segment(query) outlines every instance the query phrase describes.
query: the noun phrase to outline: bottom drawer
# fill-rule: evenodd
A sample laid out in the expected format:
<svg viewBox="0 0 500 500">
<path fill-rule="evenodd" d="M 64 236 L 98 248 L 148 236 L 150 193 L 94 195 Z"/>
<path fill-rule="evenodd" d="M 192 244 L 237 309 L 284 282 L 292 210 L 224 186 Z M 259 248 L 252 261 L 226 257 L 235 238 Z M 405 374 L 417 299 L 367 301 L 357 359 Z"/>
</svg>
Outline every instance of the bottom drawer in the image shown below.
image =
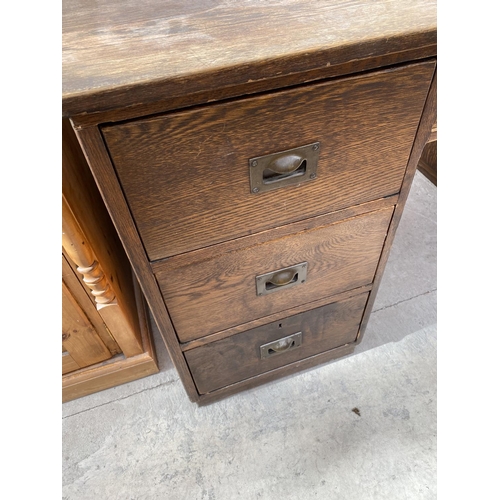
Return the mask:
<svg viewBox="0 0 500 500">
<path fill-rule="evenodd" d="M 355 341 L 367 299 L 368 292 L 274 322 L 185 352 L 185 356 L 199 393 L 204 394 L 291 363 Z"/>
</svg>

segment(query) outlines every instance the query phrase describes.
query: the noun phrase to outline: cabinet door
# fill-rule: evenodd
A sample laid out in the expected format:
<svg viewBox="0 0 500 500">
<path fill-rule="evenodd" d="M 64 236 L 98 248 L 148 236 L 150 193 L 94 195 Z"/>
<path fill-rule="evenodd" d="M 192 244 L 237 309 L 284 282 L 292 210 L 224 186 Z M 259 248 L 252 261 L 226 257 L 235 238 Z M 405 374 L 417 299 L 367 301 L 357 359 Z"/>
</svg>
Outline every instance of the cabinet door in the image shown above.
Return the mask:
<svg viewBox="0 0 500 500">
<path fill-rule="evenodd" d="M 85 313 L 95 309 L 89 297 L 84 293 L 73 293 L 75 286 L 82 286 L 76 281 L 71 279 L 71 271 L 63 255 L 62 307 L 62 345 L 63 349 L 62 360 L 62 375 L 76 370 L 111 358 L 113 354 L 108 348 L 99 334 L 99 330 L 106 327 L 102 324 L 96 324 L 89 318 L 90 314 Z"/>
</svg>

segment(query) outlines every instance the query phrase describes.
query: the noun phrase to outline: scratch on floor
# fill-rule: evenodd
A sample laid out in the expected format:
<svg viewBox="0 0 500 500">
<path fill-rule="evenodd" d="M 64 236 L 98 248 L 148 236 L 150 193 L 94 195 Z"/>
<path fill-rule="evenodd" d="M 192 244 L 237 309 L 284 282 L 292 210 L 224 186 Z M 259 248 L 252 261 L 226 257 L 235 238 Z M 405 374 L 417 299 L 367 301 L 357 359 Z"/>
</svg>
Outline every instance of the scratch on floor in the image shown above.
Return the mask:
<svg viewBox="0 0 500 500">
<path fill-rule="evenodd" d="M 166 382 L 158 384 L 158 385 L 138 391 L 123 397 L 111 400 L 105 403 L 88 408 L 84 410 L 67 415 L 63 417 L 62 416 L 63 420 L 95 409 L 100 408 L 109 404 L 124 400 L 147 391 L 153 390 L 159 387 L 163 386 L 167 386 L 177 382 L 179 380 L 171 380 Z"/>
<path fill-rule="evenodd" d="M 414 296 L 407 299 L 404 299 L 393 304 L 388 305 L 372 311 L 372 314 L 376 312 L 384 310 L 389 308 L 394 307 L 405 302 L 407 302 L 416 298 L 421 297 L 426 295 L 437 291 L 437 288 L 430 290 Z"/>
</svg>

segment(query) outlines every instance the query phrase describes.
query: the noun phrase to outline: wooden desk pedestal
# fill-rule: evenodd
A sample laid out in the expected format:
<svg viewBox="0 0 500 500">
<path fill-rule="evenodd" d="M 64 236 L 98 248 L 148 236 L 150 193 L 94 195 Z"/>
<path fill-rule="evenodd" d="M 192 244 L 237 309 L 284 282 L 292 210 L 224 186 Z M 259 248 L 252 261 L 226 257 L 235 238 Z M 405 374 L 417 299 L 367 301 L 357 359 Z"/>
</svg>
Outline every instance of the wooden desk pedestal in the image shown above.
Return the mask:
<svg viewBox="0 0 500 500">
<path fill-rule="evenodd" d="M 293 0 L 270 4 L 262 2 L 197 2 L 193 4 L 153 1 L 140 8 L 129 1 L 104 0 L 97 5 L 64 0 L 64 80 L 63 113 L 69 117 L 132 266 L 191 401 L 204 404 L 255 385 L 351 353 L 362 338 L 417 165 L 436 118 L 436 36 L 435 3 L 431 1 L 333 2 Z"/>
</svg>

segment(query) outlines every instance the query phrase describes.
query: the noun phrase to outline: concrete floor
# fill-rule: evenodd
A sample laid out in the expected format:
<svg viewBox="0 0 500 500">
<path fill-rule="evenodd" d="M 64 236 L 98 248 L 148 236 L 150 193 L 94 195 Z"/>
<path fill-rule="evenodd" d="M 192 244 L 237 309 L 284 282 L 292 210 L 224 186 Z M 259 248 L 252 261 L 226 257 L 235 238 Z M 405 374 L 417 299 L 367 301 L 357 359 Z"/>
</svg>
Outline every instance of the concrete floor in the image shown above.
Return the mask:
<svg viewBox="0 0 500 500">
<path fill-rule="evenodd" d="M 155 500 L 310 499 L 360 500 L 379 499 L 435 499 L 436 493 L 436 188 L 421 175 L 417 173 L 363 342 L 351 356 L 246 392 L 206 407 L 199 407 L 188 400 L 157 331 L 155 337 L 161 372 L 157 375 L 63 404 L 63 499 Z"/>
</svg>

